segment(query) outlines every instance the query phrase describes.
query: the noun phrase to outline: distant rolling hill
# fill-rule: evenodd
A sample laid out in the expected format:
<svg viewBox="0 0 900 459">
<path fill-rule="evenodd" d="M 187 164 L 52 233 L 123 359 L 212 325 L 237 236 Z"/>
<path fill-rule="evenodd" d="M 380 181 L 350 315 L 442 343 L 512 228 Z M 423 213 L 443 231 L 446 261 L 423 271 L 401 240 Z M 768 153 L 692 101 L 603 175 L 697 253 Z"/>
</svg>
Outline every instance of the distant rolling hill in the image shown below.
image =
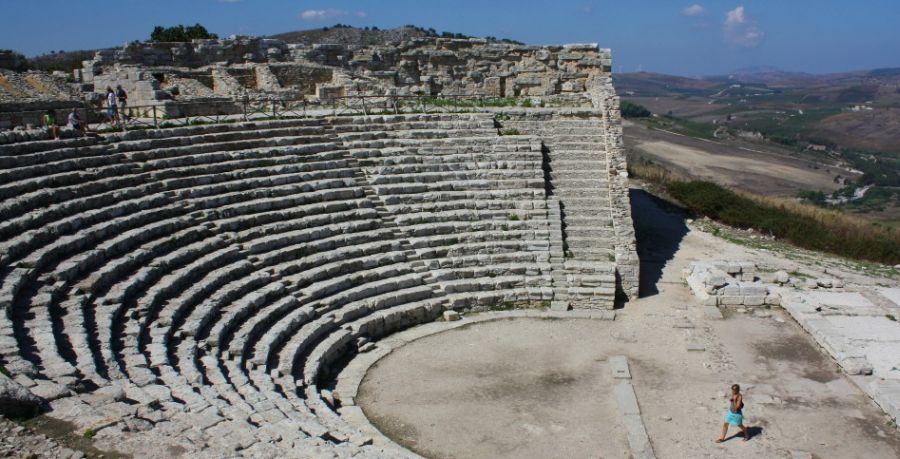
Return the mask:
<svg viewBox="0 0 900 459">
<path fill-rule="evenodd" d="M 843 147 L 895 153 L 900 153 L 900 140 L 896 126 L 900 125 L 900 67 L 819 75 L 786 71 L 765 67 L 743 69 L 728 75 L 701 77 L 684 77 L 648 72 L 614 74 L 614 81 L 620 96 L 642 104 L 658 114 L 670 114 L 702 122 L 722 122 L 734 127 L 764 131 L 761 126 L 770 125 L 774 115 L 790 117 L 789 124 L 803 127 L 803 132 L 778 132 L 779 137 L 795 134 L 806 137 L 809 141 L 830 142 Z M 813 116 L 817 118 L 801 122 L 796 117 Z"/>
<path fill-rule="evenodd" d="M 624 100 L 643 105 L 656 115 L 671 116 L 645 122 L 651 128 L 660 123 L 668 123 L 687 133 L 717 132 L 719 141 L 759 138 L 760 145 L 778 145 L 791 155 L 807 157 L 825 169 L 833 161 L 863 173 L 842 191 L 852 194 L 856 188 L 874 185 L 866 194 L 866 199 L 854 203 L 857 209 L 876 210 L 887 219 L 900 217 L 900 69 L 890 68 L 819 75 L 784 71 L 770 68 L 741 69 L 728 75 L 692 78 L 648 72 L 616 74 L 613 81 Z"/>
<path fill-rule="evenodd" d="M 431 36 L 436 33 L 423 28 L 412 26 L 405 26 L 392 29 L 387 29 L 350 27 L 339 25 L 335 27 L 328 27 L 299 31 L 286 32 L 269 36 L 271 38 L 282 40 L 286 42 L 309 45 L 314 44 L 375 45 L 406 39 Z"/>
</svg>

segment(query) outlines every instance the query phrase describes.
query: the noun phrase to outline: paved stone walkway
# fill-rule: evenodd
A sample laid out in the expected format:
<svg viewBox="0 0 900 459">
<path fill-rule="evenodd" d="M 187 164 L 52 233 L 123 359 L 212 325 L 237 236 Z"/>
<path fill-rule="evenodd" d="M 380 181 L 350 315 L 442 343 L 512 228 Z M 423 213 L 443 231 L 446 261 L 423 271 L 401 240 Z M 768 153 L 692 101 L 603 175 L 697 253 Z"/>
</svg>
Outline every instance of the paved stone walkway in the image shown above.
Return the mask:
<svg viewBox="0 0 900 459">
<path fill-rule="evenodd" d="M 852 292 L 815 291 L 795 292 L 784 297 L 783 306 L 792 316 L 839 364 L 843 370 L 852 376 L 852 380 L 878 404 L 896 422 L 900 414 L 900 316 L 900 288 L 878 288 Z"/>
</svg>

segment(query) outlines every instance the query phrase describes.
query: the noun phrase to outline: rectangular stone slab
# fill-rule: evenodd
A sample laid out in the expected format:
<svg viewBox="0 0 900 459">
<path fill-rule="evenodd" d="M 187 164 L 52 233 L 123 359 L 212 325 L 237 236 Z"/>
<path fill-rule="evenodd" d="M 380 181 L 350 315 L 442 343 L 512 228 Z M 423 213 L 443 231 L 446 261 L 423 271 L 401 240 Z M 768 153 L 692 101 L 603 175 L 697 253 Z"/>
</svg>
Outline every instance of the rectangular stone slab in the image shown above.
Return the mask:
<svg viewBox="0 0 900 459">
<path fill-rule="evenodd" d="M 880 293 L 883 297 L 887 299 L 893 303 L 898 307 L 900 307 L 900 288 L 880 288 Z"/>
<path fill-rule="evenodd" d="M 653 459 L 655 458 L 650 441 L 643 423 L 639 415 L 626 415 L 622 418 L 627 431 L 628 439 L 633 459 Z"/>
<path fill-rule="evenodd" d="M 608 361 L 611 371 L 612 375 L 614 379 L 631 379 L 631 376 L 626 356 L 611 356 Z"/>
<path fill-rule="evenodd" d="M 632 384 L 626 382 L 618 384 L 614 387 L 614 394 L 621 412 L 625 415 L 640 415 L 640 410 Z"/>
<path fill-rule="evenodd" d="M 867 308 L 875 306 L 870 301 L 860 294 L 855 292 L 810 292 L 808 295 L 814 300 L 823 305 L 837 307 L 860 308 Z"/>
<path fill-rule="evenodd" d="M 704 316 L 708 319 L 715 320 L 722 320 L 723 316 L 721 312 L 718 307 L 714 306 L 703 306 L 703 312 Z"/>
</svg>

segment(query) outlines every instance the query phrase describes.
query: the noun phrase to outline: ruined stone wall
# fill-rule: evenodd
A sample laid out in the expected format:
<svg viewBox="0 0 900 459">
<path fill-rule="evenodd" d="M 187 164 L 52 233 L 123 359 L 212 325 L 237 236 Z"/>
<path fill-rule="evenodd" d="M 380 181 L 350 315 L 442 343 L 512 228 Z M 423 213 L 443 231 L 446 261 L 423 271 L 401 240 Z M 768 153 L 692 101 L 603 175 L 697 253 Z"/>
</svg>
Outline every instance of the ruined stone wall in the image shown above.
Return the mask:
<svg viewBox="0 0 900 459">
<path fill-rule="evenodd" d="M 609 74 L 611 63 L 609 50 L 601 49 L 595 44 L 579 44 L 556 46 L 529 46 L 490 42 L 480 39 L 457 39 L 423 38 L 388 46 L 376 46 L 357 52 L 347 64 L 350 70 L 364 76 L 392 79 L 395 85 L 426 94 L 483 94 L 489 96 L 545 96 L 559 94 L 584 92 L 586 81 L 601 74 Z"/>
<path fill-rule="evenodd" d="M 270 70 L 277 80 L 279 85 L 284 88 L 292 88 L 303 94 L 315 94 L 316 84 L 330 83 L 333 78 L 333 70 L 329 67 L 318 65 L 278 64 L 268 65 Z"/>
<path fill-rule="evenodd" d="M 287 44 L 279 40 L 260 38 L 238 38 L 229 39 L 194 40 L 188 43 L 150 42 L 135 42 L 127 44 L 121 49 L 100 51 L 92 62 L 94 65 L 129 64 L 137 64 L 145 66 L 164 66 L 199 67 L 220 63 L 233 64 L 249 62 L 266 62 L 270 60 L 286 60 L 290 54 Z"/>
<path fill-rule="evenodd" d="M 315 93 L 316 85 L 342 84 L 345 93 L 375 95 L 395 94 L 402 95 L 477 94 L 492 97 L 539 97 L 583 94 L 591 80 L 610 74 L 610 51 L 593 44 L 578 44 L 554 46 L 530 46 L 491 42 L 481 39 L 422 38 L 375 46 L 351 46 L 324 44 L 310 46 L 290 45 L 278 40 L 254 38 L 229 40 L 196 40 L 190 43 L 131 43 L 119 50 L 100 51 L 76 76 L 97 87 L 120 82 L 110 81 L 110 76 L 122 79 L 121 69 L 131 67 L 152 71 L 157 67 L 194 69 L 213 74 L 212 66 L 265 66 L 255 72 L 255 86 L 238 82 L 247 89 L 264 91 L 283 90 L 310 95 Z M 224 74 L 218 74 L 227 96 L 237 88 Z M 158 90 L 134 86 L 136 90 Z M 217 84 L 203 83 L 215 89 Z"/>
</svg>

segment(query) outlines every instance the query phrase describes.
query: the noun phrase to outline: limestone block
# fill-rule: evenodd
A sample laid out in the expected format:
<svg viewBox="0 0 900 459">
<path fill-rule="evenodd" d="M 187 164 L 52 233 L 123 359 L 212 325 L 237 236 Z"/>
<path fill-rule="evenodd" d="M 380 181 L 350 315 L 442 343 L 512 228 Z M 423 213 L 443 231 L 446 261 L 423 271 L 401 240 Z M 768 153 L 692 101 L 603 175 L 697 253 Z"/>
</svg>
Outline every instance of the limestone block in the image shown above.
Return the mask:
<svg viewBox="0 0 900 459">
<path fill-rule="evenodd" d="M 765 296 L 768 292 L 767 287 L 761 284 L 740 284 L 741 294 L 745 296 Z"/>
<path fill-rule="evenodd" d="M 724 273 L 711 271 L 707 273 L 706 277 L 704 279 L 704 283 L 708 286 L 712 287 L 715 289 L 721 288 L 728 284 L 727 277 Z"/>
<path fill-rule="evenodd" d="M 540 86 L 542 83 L 542 77 L 538 75 L 520 75 L 514 80 L 516 85 L 523 86 Z"/>
<path fill-rule="evenodd" d="M 744 296 L 742 302 L 743 300 L 743 305 L 748 306 L 760 306 L 765 304 L 766 296 L 764 295 L 762 296 Z"/>
<path fill-rule="evenodd" d="M 708 319 L 717 320 L 722 320 L 723 316 L 720 310 L 714 305 L 707 305 L 703 307 L 703 312 L 704 316 Z"/>
<path fill-rule="evenodd" d="M 743 300 L 745 298 L 741 295 L 723 295 L 718 295 L 718 304 L 722 305 L 731 306 L 743 305 Z"/>
<path fill-rule="evenodd" d="M 775 273 L 775 277 L 774 281 L 777 283 L 782 285 L 788 283 L 790 280 L 789 272 L 788 274 L 786 271 L 780 270 Z"/>
<path fill-rule="evenodd" d="M 637 399 L 633 387 L 631 383 L 625 382 L 614 386 L 614 394 L 621 413 L 625 415 L 640 415 L 640 411 Z"/>
<path fill-rule="evenodd" d="M 655 459 L 655 457 L 650 440 L 640 416 L 638 415 L 625 415 L 622 419 L 626 428 L 629 446 L 631 450 L 631 457 L 638 459 Z"/>
<path fill-rule="evenodd" d="M 741 297 L 743 294 L 742 289 L 740 284 L 735 283 L 733 284 L 729 284 L 725 286 L 718 290 L 717 295 L 727 297 Z"/>
<path fill-rule="evenodd" d="M 446 310 L 448 311 L 444 311 L 443 316 L 444 320 L 449 322 L 450 321 L 457 321 L 461 319 L 460 315 L 457 311 L 453 310 Z"/>
<path fill-rule="evenodd" d="M 824 288 L 832 288 L 833 284 L 833 283 L 832 279 L 824 278 L 820 278 L 815 281 L 817 285 L 818 286 Z"/>
<path fill-rule="evenodd" d="M 873 372 L 873 368 L 870 362 L 864 356 L 854 356 L 845 358 L 840 361 L 841 368 L 848 374 L 853 375 L 871 375 Z"/>
<path fill-rule="evenodd" d="M 9 378 L 4 374 L 0 373 L 0 414 L 12 417 L 25 417 L 34 415 L 39 411 L 43 402 L 40 398 L 18 383 Z"/>
<path fill-rule="evenodd" d="M 631 376 L 626 356 L 618 355 L 609 357 L 608 362 L 614 379 L 631 379 Z"/>
<path fill-rule="evenodd" d="M 897 421 L 900 417 L 900 380 L 890 379 L 878 379 L 871 382 L 869 386 L 875 400 L 890 417 Z"/>
</svg>

